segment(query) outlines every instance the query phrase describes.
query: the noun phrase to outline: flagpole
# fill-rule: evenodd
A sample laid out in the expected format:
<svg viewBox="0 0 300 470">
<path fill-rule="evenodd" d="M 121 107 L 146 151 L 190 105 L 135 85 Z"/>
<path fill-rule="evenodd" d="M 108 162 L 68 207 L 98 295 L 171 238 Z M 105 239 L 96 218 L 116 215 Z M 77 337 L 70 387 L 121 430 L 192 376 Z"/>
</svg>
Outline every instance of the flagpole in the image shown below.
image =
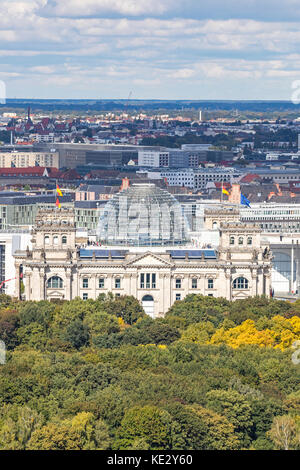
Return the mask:
<svg viewBox="0 0 300 470">
<path fill-rule="evenodd" d="M 222 179 L 221 194 L 221 204 L 223 204 L 223 179 Z"/>
<path fill-rule="evenodd" d="M 57 179 L 54 181 L 56 181 L 55 186 L 55 210 L 57 214 L 57 208 L 58 210 L 57 203 Z"/>
</svg>

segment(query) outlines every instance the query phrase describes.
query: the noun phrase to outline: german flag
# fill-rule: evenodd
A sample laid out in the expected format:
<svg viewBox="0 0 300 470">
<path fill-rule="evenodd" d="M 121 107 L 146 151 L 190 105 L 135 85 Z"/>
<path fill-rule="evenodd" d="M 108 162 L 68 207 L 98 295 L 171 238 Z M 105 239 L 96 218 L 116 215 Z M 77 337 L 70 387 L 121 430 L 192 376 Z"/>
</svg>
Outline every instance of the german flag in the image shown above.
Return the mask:
<svg viewBox="0 0 300 470">
<path fill-rule="evenodd" d="M 62 197 L 63 195 L 61 190 L 58 185 L 57 183 L 56 189 L 56 193 L 57 191 L 58 196 Z"/>
<path fill-rule="evenodd" d="M 229 192 L 224 188 L 222 188 L 222 193 L 228 195 L 229 195 Z"/>
</svg>

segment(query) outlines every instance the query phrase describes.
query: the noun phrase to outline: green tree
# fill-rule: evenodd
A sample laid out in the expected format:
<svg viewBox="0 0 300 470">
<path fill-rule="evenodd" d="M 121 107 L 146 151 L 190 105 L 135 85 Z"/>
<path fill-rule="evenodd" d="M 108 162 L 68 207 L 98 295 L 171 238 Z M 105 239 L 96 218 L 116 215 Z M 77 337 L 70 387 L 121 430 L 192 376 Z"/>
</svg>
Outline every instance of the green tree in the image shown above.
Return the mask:
<svg viewBox="0 0 300 470">
<path fill-rule="evenodd" d="M 210 450 L 236 450 L 240 448 L 241 444 L 235 432 L 234 426 L 222 415 L 220 415 L 199 405 L 193 405 L 190 407 L 199 419 L 201 419 L 204 424 L 206 428 L 206 432 L 203 441 L 203 445 L 205 449 Z"/>
<path fill-rule="evenodd" d="M 135 297 L 131 296 L 122 296 L 113 298 L 108 297 L 104 304 L 106 312 L 117 316 L 123 319 L 126 324 L 132 325 L 137 322 L 138 319 L 143 317 L 146 315 L 143 309 L 138 301 Z"/>
<path fill-rule="evenodd" d="M 17 329 L 19 328 L 20 318 L 16 310 L 9 310 L 11 309 L 0 311 L 0 340 L 4 341 L 7 349 L 13 349 L 18 343 Z"/>
<path fill-rule="evenodd" d="M 0 449 L 7 450 L 24 450 L 34 431 L 42 427 L 43 419 L 44 418 L 35 411 L 26 406 L 21 407 L 14 405 L 4 405 L 0 413 Z"/>
<path fill-rule="evenodd" d="M 243 446 L 248 447 L 250 443 L 250 434 L 252 425 L 251 406 L 249 402 L 239 393 L 233 390 L 212 390 L 206 394 L 206 406 L 217 413 L 226 417 L 229 422 L 233 424 L 235 433 L 242 442 Z"/>
<path fill-rule="evenodd" d="M 64 337 L 65 340 L 71 343 L 71 344 L 74 348 L 79 349 L 84 346 L 88 345 L 90 336 L 89 334 L 89 330 L 88 326 L 84 324 L 82 320 L 80 318 L 76 318 L 78 319 L 75 319 L 70 323 L 66 329 Z"/>
<path fill-rule="evenodd" d="M 130 448 L 136 439 L 141 439 L 149 445 L 149 449 L 153 450 L 160 449 L 167 449 L 171 448 L 171 426 L 172 420 L 170 414 L 163 410 L 155 406 L 149 405 L 142 407 L 138 406 L 131 408 L 126 411 L 119 430 L 118 433 L 118 439 L 116 440 L 114 445 L 116 449 L 126 449 Z"/>
</svg>

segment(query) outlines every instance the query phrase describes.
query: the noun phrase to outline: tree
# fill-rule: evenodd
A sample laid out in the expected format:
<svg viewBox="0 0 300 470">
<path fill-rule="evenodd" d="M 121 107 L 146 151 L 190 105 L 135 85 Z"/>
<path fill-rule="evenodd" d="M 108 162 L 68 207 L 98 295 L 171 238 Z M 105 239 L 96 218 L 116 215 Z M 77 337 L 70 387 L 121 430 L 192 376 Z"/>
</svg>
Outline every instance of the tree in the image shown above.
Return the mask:
<svg viewBox="0 0 300 470">
<path fill-rule="evenodd" d="M 289 450 L 293 448 L 295 449 L 300 442 L 299 435 L 297 436 L 296 424 L 294 420 L 290 415 L 284 415 L 279 417 L 275 417 L 271 428 L 268 434 L 273 442 L 277 449 L 282 450 Z"/>
<path fill-rule="evenodd" d="M 215 331 L 215 329 L 214 325 L 210 322 L 201 322 L 190 325 L 185 331 L 184 331 L 181 337 L 181 341 L 187 342 L 191 342 L 201 344 L 207 344 L 209 341 L 212 335 Z"/>
<path fill-rule="evenodd" d="M 234 427 L 225 417 L 205 408 L 204 408 L 199 405 L 194 405 L 190 407 L 197 416 L 199 420 L 200 418 L 206 427 L 206 431 L 203 444 L 206 450 L 236 450 L 240 448 L 241 444 L 239 441 L 238 437 L 235 433 Z"/>
<path fill-rule="evenodd" d="M 196 414 L 192 408 L 177 403 L 166 406 L 166 410 L 171 414 L 173 420 L 172 427 L 172 450 L 205 450 L 205 438 L 207 431 L 207 427 L 201 418 Z"/>
<path fill-rule="evenodd" d="M 132 325 L 137 322 L 138 319 L 143 317 L 146 315 L 143 309 L 138 301 L 135 297 L 131 296 L 121 296 L 112 299 L 108 297 L 104 304 L 106 312 L 110 314 L 116 315 L 117 317 L 121 317 L 126 324 Z"/>
<path fill-rule="evenodd" d="M 248 447 L 250 443 L 250 434 L 252 425 L 251 412 L 251 406 L 247 400 L 239 393 L 233 390 L 212 390 L 206 394 L 206 406 L 217 413 L 226 417 L 229 422 L 233 424 L 235 433 L 244 446 Z"/>
<path fill-rule="evenodd" d="M 0 312 L 0 338 L 5 344 L 7 349 L 13 349 L 18 343 L 17 331 L 20 322 L 20 318 L 16 310 L 5 310 Z"/>
<path fill-rule="evenodd" d="M 218 326 L 224 319 L 224 314 L 228 309 L 230 305 L 230 302 L 222 298 L 205 297 L 201 295 L 193 294 L 186 296 L 184 300 L 180 302 L 176 302 L 169 310 L 166 315 L 166 321 L 169 317 L 173 317 L 177 316 L 186 320 L 187 325 L 194 323 L 205 322 L 210 321 L 214 326 Z"/>
<path fill-rule="evenodd" d="M 125 414 L 118 432 L 118 439 L 116 440 L 114 445 L 116 449 L 127 449 L 131 447 L 133 442 L 137 439 L 141 439 L 149 445 L 149 449 L 153 450 L 160 449 L 169 449 L 171 445 L 171 424 L 172 420 L 170 414 L 156 406 L 148 405 L 143 407 L 138 406 L 128 409 Z"/>
<path fill-rule="evenodd" d="M 42 416 L 35 411 L 26 406 L 20 407 L 13 405 L 4 405 L 0 414 L 0 449 L 7 450 L 24 450 L 33 433 L 42 426 L 43 420 Z"/>
<path fill-rule="evenodd" d="M 82 448 L 81 433 L 68 424 L 52 423 L 48 423 L 47 425 L 33 432 L 32 436 L 28 443 L 26 448 L 29 450 L 81 450 Z"/>
<path fill-rule="evenodd" d="M 34 322 L 38 323 L 42 326 L 47 330 L 49 324 L 52 319 L 53 314 L 55 309 L 54 305 L 47 301 L 43 301 L 37 302 L 29 301 L 21 304 L 20 313 L 20 326 L 27 326 Z"/>
<path fill-rule="evenodd" d="M 89 412 L 81 412 L 76 415 L 71 421 L 71 428 L 80 434 L 81 444 L 81 448 L 84 450 L 104 450 L 108 448 L 110 444 L 110 440 L 108 428 L 106 424 L 101 420 L 96 421 L 94 415 Z"/>
<path fill-rule="evenodd" d="M 89 341 L 89 329 L 87 325 L 85 325 L 81 319 L 77 318 L 78 319 L 73 320 L 66 329 L 65 335 L 64 336 L 66 341 L 70 342 L 74 348 L 79 349 L 82 347 L 87 345 Z"/>
</svg>

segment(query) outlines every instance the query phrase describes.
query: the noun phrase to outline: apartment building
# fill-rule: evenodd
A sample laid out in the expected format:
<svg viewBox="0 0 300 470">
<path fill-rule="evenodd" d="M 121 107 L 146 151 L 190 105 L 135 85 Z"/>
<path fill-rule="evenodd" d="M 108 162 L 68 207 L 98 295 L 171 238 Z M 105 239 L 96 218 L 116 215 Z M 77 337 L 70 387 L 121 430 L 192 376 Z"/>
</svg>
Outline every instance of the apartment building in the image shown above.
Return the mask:
<svg viewBox="0 0 300 470">
<path fill-rule="evenodd" d="M 60 168 L 59 156 L 58 152 L 16 152 L 0 152 L 0 168 L 9 168 L 14 167 L 18 168 L 35 167 L 34 166 Z"/>
</svg>

